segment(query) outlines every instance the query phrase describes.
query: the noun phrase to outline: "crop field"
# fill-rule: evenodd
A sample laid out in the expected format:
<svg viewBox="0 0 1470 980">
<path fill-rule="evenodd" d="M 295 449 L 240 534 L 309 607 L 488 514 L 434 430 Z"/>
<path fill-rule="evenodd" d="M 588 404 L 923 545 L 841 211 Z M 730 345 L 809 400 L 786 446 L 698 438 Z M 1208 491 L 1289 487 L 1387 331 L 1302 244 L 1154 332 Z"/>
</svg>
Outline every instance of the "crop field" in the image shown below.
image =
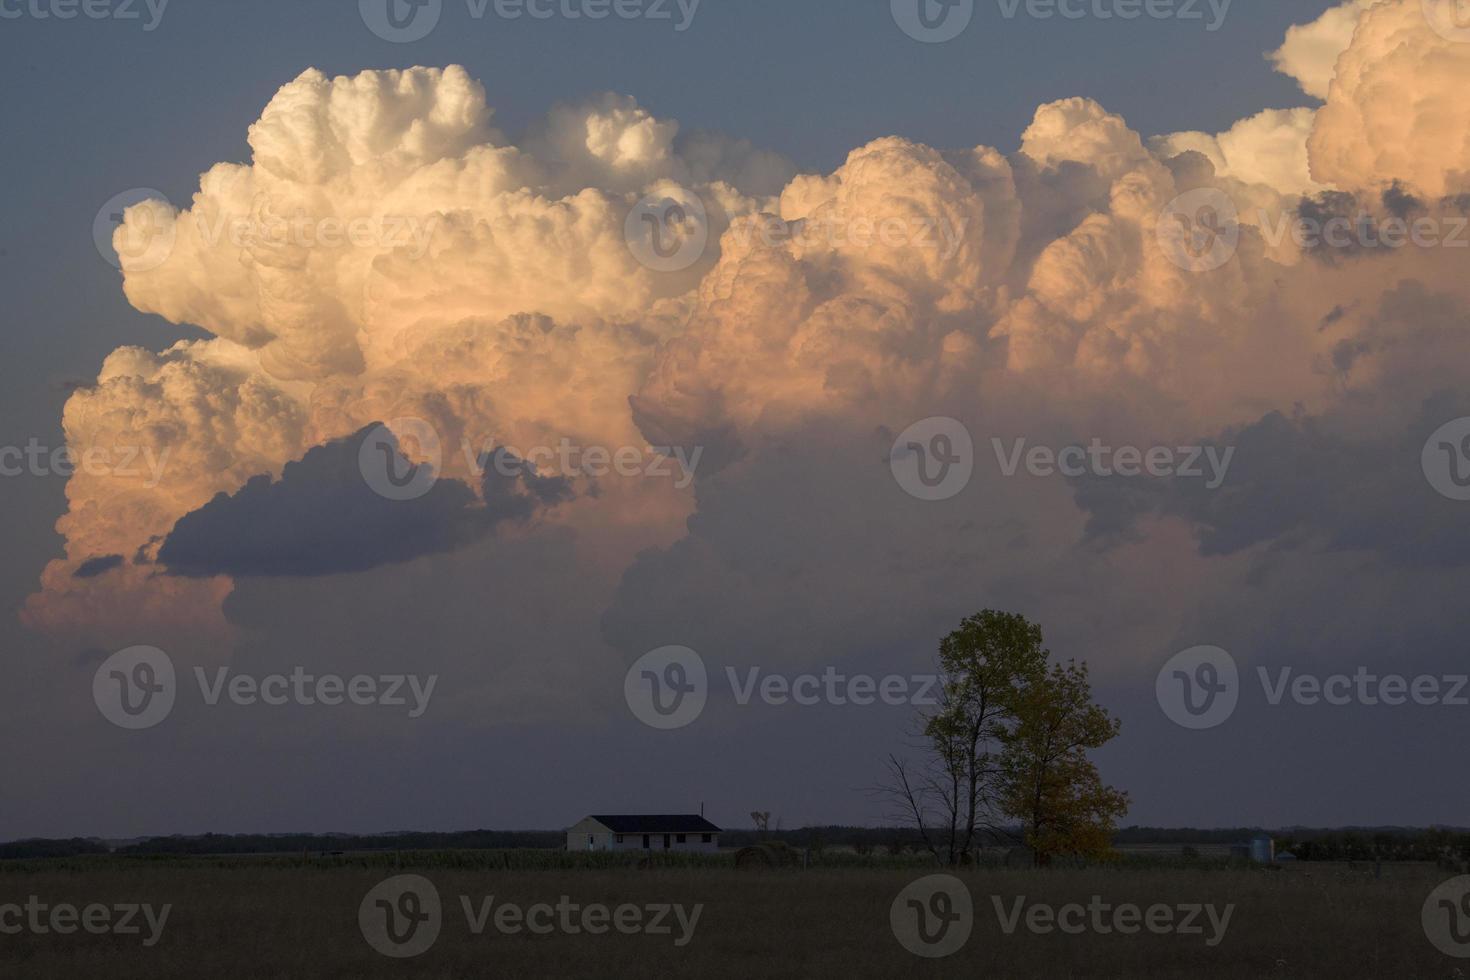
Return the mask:
<svg viewBox="0 0 1470 980">
<path fill-rule="evenodd" d="M 900 940 L 894 917 L 907 907 L 900 895 L 936 872 L 916 859 L 852 855 L 811 867 L 736 868 L 730 855 L 643 867 L 573 855 L 509 851 L 313 856 L 142 859 L 105 857 L 0 863 L 0 930 L 10 902 L 44 927 L 0 936 L 0 976 L 20 978 L 306 977 L 779 977 L 844 976 L 1288 978 L 1307 977 L 1464 978 L 1470 961 L 1449 958 L 1428 941 L 1421 915 L 1427 897 L 1448 875 L 1431 864 L 1303 864 L 1275 870 L 1199 861 L 1191 865 L 1131 860 L 1104 867 L 1041 870 L 986 867 L 955 871 L 973 906 L 962 944 L 942 959 L 917 955 Z M 413 943 L 387 951 L 368 924 L 382 914 L 399 915 L 396 940 L 423 924 Z M 88 931 L 87 914 L 119 923 L 122 909 L 141 906 L 128 930 Z M 405 879 L 421 883 L 411 903 L 393 889 Z M 57 907 L 77 909 L 77 918 L 51 918 Z"/>
</svg>

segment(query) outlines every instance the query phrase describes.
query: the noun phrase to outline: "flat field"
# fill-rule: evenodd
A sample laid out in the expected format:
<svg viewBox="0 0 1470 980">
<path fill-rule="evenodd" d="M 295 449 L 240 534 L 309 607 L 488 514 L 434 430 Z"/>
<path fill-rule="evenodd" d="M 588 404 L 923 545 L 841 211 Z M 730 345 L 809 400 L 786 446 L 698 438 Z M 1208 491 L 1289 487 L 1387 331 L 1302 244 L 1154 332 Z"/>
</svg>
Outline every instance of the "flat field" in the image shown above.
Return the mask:
<svg viewBox="0 0 1470 980">
<path fill-rule="evenodd" d="M 250 977 L 254 978 L 715 977 L 957 977 L 1336 978 L 1455 978 L 1470 975 L 1470 961 L 1445 956 L 1428 939 L 1421 915 L 1426 899 L 1450 874 L 1429 865 L 1385 865 L 1379 877 L 1371 866 L 1312 864 L 1270 870 L 1204 862 L 1192 867 L 1122 865 L 1079 869 L 965 869 L 956 873 L 973 899 L 972 931 L 962 948 L 941 960 L 916 957 L 897 939 L 889 914 L 902 891 L 935 869 L 878 860 L 847 868 L 736 869 L 726 860 L 653 867 L 531 867 L 525 859 L 448 853 L 303 858 L 137 859 L 98 858 L 0 863 L 0 904 L 46 906 L 17 934 L 0 933 L 0 976 L 11 979 Z M 417 875 L 431 882 L 440 907 L 434 941 L 417 957 L 398 959 L 374 950 L 359 921 L 360 907 L 377 916 L 369 892 L 399 875 Z M 147 918 L 137 913 L 138 934 L 51 931 L 51 908 L 106 906 L 114 923 L 122 906 L 172 907 L 152 946 Z M 1117 908 L 1166 906 L 1176 927 L 1194 906 L 1232 907 L 1223 932 L 1201 911 L 1192 922 L 1201 932 L 1117 932 Z M 390 898 L 385 907 L 407 916 L 428 914 L 426 906 Z"/>
</svg>

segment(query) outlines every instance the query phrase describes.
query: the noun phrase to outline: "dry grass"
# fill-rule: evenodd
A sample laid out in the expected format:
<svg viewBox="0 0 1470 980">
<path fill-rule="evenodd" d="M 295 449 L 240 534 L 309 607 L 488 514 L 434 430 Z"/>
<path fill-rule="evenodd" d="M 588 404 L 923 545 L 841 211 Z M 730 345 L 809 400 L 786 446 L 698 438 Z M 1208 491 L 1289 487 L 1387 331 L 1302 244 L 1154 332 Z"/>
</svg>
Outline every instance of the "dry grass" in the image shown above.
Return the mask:
<svg viewBox="0 0 1470 980">
<path fill-rule="evenodd" d="M 0 867 L 0 905 L 35 895 L 49 903 L 173 903 L 173 911 L 160 944 L 145 950 L 137 937 L 0 935 L 0 975 L 9 978 L 127 978 L 619 977 L 1045 977 L 1297 978 L 1301 977 L 1448 978 L 1470 974 L 1470 962 L 1445 958 L 1428 943 L 1420 926 L 1421 903 L 1446 874 L 1427 866 L 1393 866 L 1378 881 L 1369 869 L 1321 864 L 1276 872 L 1233 869 L 1105 869 L 1038 871 L 976 870 L 962 873 L 976 901 L 976 928 L 965 950 L 943 961 L 925 961 L 908 954 L 889 932 L 889 904 L 922 870 L 741 871 L 711 868 L 633 870 L 503 870 L 423 869 L 444 898 L 445 922 L 438 943 L 418 960 L 394 961 L 377 954 L 364 941 L 357 927 L 357 905 L 386 872 L 373 867 L 173 866 L 165 862 L 107 863 L 61 871 L 37 864 Z M 1199 936 L 1002 934 L 991 901 L 991 895 L 1059 905 L 1101 896 L 1110 903 L 1234 903 L 1237 907 L 1225 940 L 1213 950 Z M 704 903 L 693 942 L 680 950 L 669 936 L 469 934 L 458 896 L 530 905 L 569 896 L 578 903 Z"/>
</svg>

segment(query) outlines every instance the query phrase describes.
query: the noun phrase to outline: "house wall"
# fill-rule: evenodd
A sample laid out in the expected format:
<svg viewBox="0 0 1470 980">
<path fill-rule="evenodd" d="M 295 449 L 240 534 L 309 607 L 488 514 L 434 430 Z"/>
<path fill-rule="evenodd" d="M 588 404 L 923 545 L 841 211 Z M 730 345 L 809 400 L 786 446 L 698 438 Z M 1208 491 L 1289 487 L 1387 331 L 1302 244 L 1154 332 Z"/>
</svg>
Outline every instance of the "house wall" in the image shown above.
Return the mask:
<svg viewBox="0 0 1470 980">
<path fill-rule="evenodd" d="M 718 834 L 711 834 L 711 842 L 707 844 L 702 842 L 702 835 L 697 833 L 685 834 L 685 841 L 680 843 L 676 834 L 669 834 L 669 851 L 704 853 L 715 853 L 718 849 Z M 625 834 L 620 844 L 614 836 L 609 849 L 623 851 L 644 851 L 644 834 Z M 649 834 L 648 849 L 657 852 L 664 851 L 664 834 Z"/>
<path fill-rule="evenodd" d="M 573 826 L 567 833 L 567 851 L 643 851 L 645 847 L 643 834 L 624 834 L 620 842 L 617 835 L 600 823 L 588 818 Z M 704 843 L 702 833 L 687 833 L 682 844 L 678 839 L 678 835 L 670 833 L 667 851 L 706 853 L 715 853 L 719 846 L 719 833 L 712 833 L 710 842 Z M 657 852 L 665 851 L 663 834 L 649 834 L 648 839 L 648 849 Z"/>
</svg>

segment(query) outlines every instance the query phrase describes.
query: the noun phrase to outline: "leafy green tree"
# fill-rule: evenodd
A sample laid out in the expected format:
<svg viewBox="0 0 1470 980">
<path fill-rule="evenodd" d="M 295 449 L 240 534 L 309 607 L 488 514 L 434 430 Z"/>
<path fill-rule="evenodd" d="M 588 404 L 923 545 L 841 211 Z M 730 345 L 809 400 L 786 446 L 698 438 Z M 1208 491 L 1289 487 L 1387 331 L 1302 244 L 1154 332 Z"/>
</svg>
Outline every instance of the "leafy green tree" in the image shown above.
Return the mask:
<svg viewBox="0 0 1470 980">
<path fill-rule="evenodd" d="M 1026 691 L 1044 679 L 1048 654 L 1042 645 L 1041 629 L 1019 615 L 987 610 L 969 618 L 941 641 L 938 662 L 940 676 L 935 707 L 920 713 L 917 737 L 926 754 L 918 763 L 895 756 L 888 757 L 888 782 L 878 790 L 895 807 L 891 816 L 916 826 L 926 847 L 942 865 L 969 864 L 980 841 L 976 833 L 999 830 L 1002 753 L 1017 719 L 1017 707 Z"/>
<path fill-rule="evenodd" d="M 1012 703 L 1015 723 L 1004 736 L 1005 747 L 1000 761 L 1003 813 L 1022 822 L 1027 845 L 1033 850 L 1037 864 L 1045 864 L 1058 854 L 1098 857 L 1109 853 L 1117 822 L 1128 810 L 1128 794 L 1105 785 L 1086 752 L 1103 746 L 1119 734 L 1121 723 L 1093 702 L 1087 666 L 1074 661 L 1053 667 L 1050 672 L 1026 685 Z"/>
</svg>

